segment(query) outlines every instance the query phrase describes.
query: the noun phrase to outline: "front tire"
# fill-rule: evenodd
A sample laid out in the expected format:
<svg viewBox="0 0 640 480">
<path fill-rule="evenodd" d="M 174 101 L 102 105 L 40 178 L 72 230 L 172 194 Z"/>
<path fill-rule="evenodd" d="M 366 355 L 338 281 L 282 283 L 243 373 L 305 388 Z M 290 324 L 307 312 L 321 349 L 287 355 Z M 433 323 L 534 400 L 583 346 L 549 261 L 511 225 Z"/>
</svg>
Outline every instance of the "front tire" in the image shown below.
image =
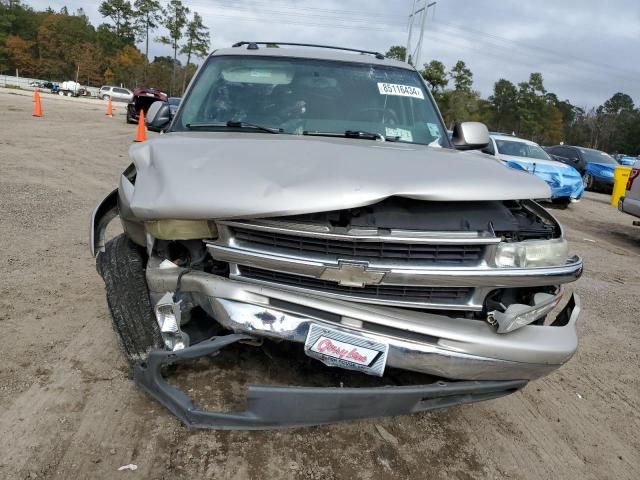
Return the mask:
<svg viewBox="0 0 640 480">
<path fill-rule="evenodd" d="M 593 190 L 594 186 L 594 181 L 593 177 L 589 174 L 588 173 L 584 173 L 582 179 L 583 177 L 583 183 L 585 190 Z"/>
<path fill-rule="evenodd" d="M 145 274 L 146 257 L 142 249 L 131 241 L 125 234 L 121 234 L 108 242 L 105 246 L 105 251 L 99 254 L 97 261 L 98 270 L 105 283 L 107 302 L 112 318 L 113 326 L 128 361 L 131 366 L 144 362 L 151 351 L 164 348 L 164 344 L 149 297 Z"/>
</svg>

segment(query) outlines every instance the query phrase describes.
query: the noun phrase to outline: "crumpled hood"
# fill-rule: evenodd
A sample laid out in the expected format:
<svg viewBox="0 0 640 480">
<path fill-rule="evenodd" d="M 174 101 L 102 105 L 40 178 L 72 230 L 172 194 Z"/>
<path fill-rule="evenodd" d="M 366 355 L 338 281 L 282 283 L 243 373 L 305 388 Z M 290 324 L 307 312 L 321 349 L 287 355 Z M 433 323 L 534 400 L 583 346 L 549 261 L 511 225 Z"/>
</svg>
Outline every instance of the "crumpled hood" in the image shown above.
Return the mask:
<svg viewBox="0 0 640 480">
<path fill-rule="evenodd" d="M 376 203 L 388 197 L 397 196 L 429 201 L 470 201 L 548 198 L 550 194 L 548 186 L 536 177 L 506 167 L 500 162 L 480 154 L 416 145 L 351 139 L 253 133 L 223 133 L 190 132 L 167 134 L 131 147 L 130 154 L 138 171 L 130 206 L 136 217 L 145 220 L 165 218 L 192 219 L 252 218 L 289 215 L 352 208 Z"/>
</svg>

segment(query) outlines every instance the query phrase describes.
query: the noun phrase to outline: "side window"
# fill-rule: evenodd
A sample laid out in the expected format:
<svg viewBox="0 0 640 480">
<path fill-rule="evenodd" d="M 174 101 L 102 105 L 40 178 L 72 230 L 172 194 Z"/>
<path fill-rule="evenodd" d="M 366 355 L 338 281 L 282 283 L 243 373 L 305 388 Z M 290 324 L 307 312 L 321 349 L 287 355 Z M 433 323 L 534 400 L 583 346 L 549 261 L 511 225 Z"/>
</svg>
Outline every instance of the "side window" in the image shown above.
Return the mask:
<svg viewBox="0 0 640 480">
<path fill-rule="evenodd" d="M 552 154 L 568 159 L 572 157 L 572 150 L 566 147 L 554 147 L 551 151 Z"/>
<path fill-rule="evenodd" d="M 568 148 L 564 148 L 566 151 L 564 156 L 567 158 L 574 160 L 580 159 L 578 153 L 574 149 Z"/>
<path fill-rule="evenodd" d="M 120 94 L 127 94 L 129 93 L 125 90 L 120 88 L 114 88 L 114 92 Z"/>
</svg>

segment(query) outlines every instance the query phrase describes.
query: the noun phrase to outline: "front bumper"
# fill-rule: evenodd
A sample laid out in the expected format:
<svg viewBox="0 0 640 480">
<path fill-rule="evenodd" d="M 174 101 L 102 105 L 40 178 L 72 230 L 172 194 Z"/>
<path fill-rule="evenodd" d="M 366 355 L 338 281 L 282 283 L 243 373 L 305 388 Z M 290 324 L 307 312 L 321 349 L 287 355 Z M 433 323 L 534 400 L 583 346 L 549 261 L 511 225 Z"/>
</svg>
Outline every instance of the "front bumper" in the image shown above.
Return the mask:
<svg viewBox="0 0 640 480">
<path fill-rule="evenodd" d="M 190 360 L 209 355 L 214 355 L 226 345 L 253 338 L 240 333 L 214 338 L 178 352 L 160 351 L 151 352 L 146 363 L 135 367 L 134 376 L 136 383 L 188 426 L 203 428 L 232 429 L 265 429 L 315 425 L 373 417 L 402 415 L 438 409 L 497 398 L 514 392 L 526 385 L 527 381 L 439 382 L 430 385 L 366 388 L 326 388 L 259 386 L 249 386 L 247 390 L 247 410 L 242 412 L 213 412 L 200 409 L 181 391 L 165 382 L 161 373 L 162 367 L 183 360 Z"/>
<path fill-rule="evenodd" d="M 311 324 L 328 327 L 390 345 L 386 366 L 434 375 L 449 379 L 472 380 L 530 380 L 546 375 L 569 360 L 577 348 L 576 322 L 580 312 L 579 299 L 574 295 L 560 311 L 554 325 L 528 325 L 508 334 L 500 335 L 486 322 L 408 310 L 349 302 L 236 281 L 194 270 L 181 277 L 181 292 L 191 294 L 193 301 L 229 330 L 252 336 L 304 343 Z M 147 283 L 154 303 L 166 293 L 175 291 L 180 274 L 184 269 L 160 264 L 157 258 L 151 257 L 147 269 Z"/>
</svg>

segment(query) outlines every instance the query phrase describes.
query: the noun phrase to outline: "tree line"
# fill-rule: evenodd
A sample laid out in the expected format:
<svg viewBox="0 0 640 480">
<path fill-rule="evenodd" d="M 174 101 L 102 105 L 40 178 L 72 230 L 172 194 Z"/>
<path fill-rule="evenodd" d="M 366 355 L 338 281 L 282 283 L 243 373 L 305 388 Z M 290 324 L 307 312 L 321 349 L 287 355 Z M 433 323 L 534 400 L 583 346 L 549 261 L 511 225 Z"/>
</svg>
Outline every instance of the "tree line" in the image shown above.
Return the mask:
<svg viewBox="0 0 640 480">
<path fill-rule="evenodd" d="M 473 73 L 461 59 L 448 69 L 440 60 L 432 60 L 419 70 L 429 87 L 449 128 L 459 121 L 472 120 L 484 122 L 489 126 L 490 130 L 518 135 L 544 145 L 553 145 L 563 142 L 567 144 L 589 147 L 613 153 L 623 153 L 636 156 L 640 154 L 640 112 L 629 95 L 618 92 L 598 107 L 588 108 L 574 105 L 568 100 L 560 100 L 557 95 L 547 90 L 541 73 L 531 73 L 528 80 L 517 83 L 502 78 L 495 82 L 492 94 L 487 98 L 482 98 L 478 91 L 473 90 Z M 392 46 L 385 56 L 405 61 L 405 48 L 401 46 Z"/>
<path fill-rule="evenodd" d="M 81 83 L 96 86 L 104 84 L 122 84 L 131 88 L 143 85 L 155 87 L 179 96 L 196 70 L 195 60 L 204 58 L 208 54 L 210 46 L 210 33 L 199 12 L 193 12 L 179 0 L 170 0 L 164 5 L 157 0 L 103 0 L 97 9 L 106 22 L 94 27 L 82 8 L 72 13 L 65 6 L 58 12 L 50 8 L 38 12 L 19 0 L 0 0 L 0 73 L 13 75 L 17 69 L 20 76 L 59 81 L 76 79 Z M 171 46 L 172 55 L 149 58 L 149 48 L 151 41 Z M 186 56 L 186 64 L 180 61 L 178 56 Z"/>
</svg>

